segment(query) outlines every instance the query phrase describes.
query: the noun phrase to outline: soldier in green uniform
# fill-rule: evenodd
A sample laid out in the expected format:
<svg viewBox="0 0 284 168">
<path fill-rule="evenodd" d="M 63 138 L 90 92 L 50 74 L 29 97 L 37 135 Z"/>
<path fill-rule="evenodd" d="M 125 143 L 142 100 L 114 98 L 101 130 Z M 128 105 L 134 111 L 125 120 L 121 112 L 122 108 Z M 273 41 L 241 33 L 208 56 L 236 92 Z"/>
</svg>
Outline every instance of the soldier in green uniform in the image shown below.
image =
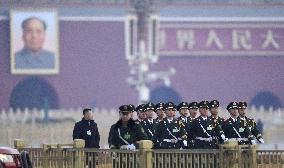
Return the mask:
<svg viewBox="0 0 284 168">
<path fill-rule="evenodd" d="M 224 133 L 223 135 L 222 133 L 222 129 L 218 126 L 214 127 L 213 122 L 210 117 L 208 117 L 209 102 L 207 101 L 201 101 L 199 104 L 199 108 L 200 116 L 194 120 L 193 119 L 192 126 L 190 129 L 190 132 L 195 139 L 196 148 L 203 149 L 205 149 L 216 148 L 216 144 L 213 143 L 213 136 L 215 133 L 215 132 L 219 134 L 217 135 L 225 139 Z"/>
<path fill-rule="evenodd" d="M 255 120 L 247 117 L 246 114 L 247 102 L 240 102 L 239 101 L 238 106 L 239 119 L 242 120 L 242 121 L 247 123 L 249 128 L 250 129 L 253 136 L 257 139 L 259 143 L 264 143 L 264 141 L 260 132 L 258 128 L 257 127 Z"/>
<path fill-rule="evenodd" d="M 147 118 L 142 122 L 141 123 L 142 126 L 149 140 L 152 140 L 155 145 L 155 136 L 156 130 L 158 123 L 157 121 L 153 119 L 154 111 L 154 105 L 153 103 L 149 103 L 144 106 L 144 112 L 147 114 Z"/>
<path fill-rule="evenodd" d="M 191 130 L 190 129 L 192 126 L 193 121 L 197 118 L 198 108 L 198 103 L 196 102 L 190 102 L 189 105 L 189 113 L 188 122 L 189 122 L 187 130 Z M 189 149 L 193 149 L 196 148 L 195 141 L 195 139 L 191 133 L 187 131 L 188 132 L 187 136 L 188 134 L 188 147 Z"/>
<path fill-rule="evenodd" d="M 156 121 L 158 122 L 163 121 L 165 114 L 165 112 L 163 108 L 164 105 L 165 104 L 161 102 L 155 105 L 155 111 L 157 115 Z"/>
<path fill-rule="evenodd" d="M 181 128 L 185 130 L 187 134 L 187 142 L 188 142 L 189 138 L 190 134 L 189 136 L 190 122 L 188 117 L 189 111 L 189 106 L 188 102 L 181 102 L 177 107 L 178 110 L 180 114 L 180 118 L 179 116 L 177 119 Z M 183 145 L 182 148 L 186 149 L 189 148 L 188 143 L 187 143 L 187 147 L 186 145 L 185 147 L 182 142 L 181 144 Z"/>
<path fill-rule="evenodd" d="M 138 146 L 136 142 L 140 140 L 147 140 L 147 136 L 144 132 L 143 128 L 140 125 L 135 123 L 135 121 L 130 117 L 132 117 L 132 113 L 134 110 L 131 106 L 127 105 L 123 105 L 119 107 L 119 115 L 120 119 L 115 124 L 111 126 L 108 139 L 108 142 L 111 149 L 122 149 L 135 150 Z"/>
<path fill-rule="evenodd" d="M 216 100 L 212 100 L 209 104 L 209 110 L 211 114 L 210 118 L 213 122 L 213 127 L 218 127 L 222 128 L 223 125 L 225 121 L 225 119 L 219 116 L 218 117 L 219 109 L 219 101 Z M 223 130 L 220 130 L 221 134 L 221 136 L 224 138 L 220 138 L 218 134 L 219 134 L 218 132 L 214 132 L 213 135 L 213 142 L 216 146 L 217 145 L 224 142 L 224 140 L 228 140 L 225 137 Z"/>
<path fill-rule="evenodd" d="M 198 107 L 198 103 L 196 102 L 193 102 L 189 103 L 189 120 L 192 121 L 197 118 Z"/>
<path fill-rule="evenodd" d="M 241 145 L 246 144 L 255 144 L 255 141 L 253 140 L 253 136 L 249 128 L 247 123 L 243 121 L 238 118 L 238 103 L 236 102 L 232 102 L 228 104 L 227 109 L 228 110 L 230 114 L 230 118 L 226 120 L 222 128 L 227 138 L 229 138 L 229 141 L 239 141 L 237 142 Z"/>
<path fill-rule="evenodd" d="M 143 119 L 144 121 L 147 117 L 146 113 L 144 112 L 144 108 L 145 104 L 141 104 L 137 106 L 135 110 L 137 114 L 137 120 L 135 120 L 135 123 L 139 124 L 143 122 Z"/>
<path fill-rule="evenodd" d="M 179 149 L 183 146 L 181 145 L 187 146 L 187 138 L 185 130 L 181 128 L 177 120 L 174 118 L 176 110 L 176 106 L 171 102 L 169 102 L 165 104 L 164 107 L 166 113 L 166 117 L 163 121 L 159 122 L 158 127 L 156 132 L 157 138 L 158 143 L 159 141 L 159 148 L 166 149 Z M 182 142 L 183 144 L 179 143 Z"/>
</svg>

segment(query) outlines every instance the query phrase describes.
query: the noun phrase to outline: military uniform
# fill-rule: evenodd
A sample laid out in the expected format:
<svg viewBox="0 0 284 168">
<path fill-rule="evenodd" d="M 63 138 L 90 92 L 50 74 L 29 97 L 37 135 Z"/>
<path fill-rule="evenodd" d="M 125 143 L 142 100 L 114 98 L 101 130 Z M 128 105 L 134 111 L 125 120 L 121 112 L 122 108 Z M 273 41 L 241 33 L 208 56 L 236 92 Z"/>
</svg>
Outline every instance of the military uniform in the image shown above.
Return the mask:
<svg viewBox="0 0 284 168">
<path fill-rule="evenodd" d="M 131 118 L 132 119 L 128 120 L 127 125 L 123 125 L 122 119 L 118 121 L 118 122 L 111 126 L 109 134 L 108 141 L 110 148 L 115 149 L 134 149 L 138 147 L 136 143 L 137 141 L 142 140 L 146 140 L 148 139 L 143 129 L 140 125 L 135 123 L 135 121 Z M 124 105 L 119 108 L 120 113 L 128 113 L 129 111 L 133 111 L 133 109 L 128 105 Z"/>
<path fill-rule="evenodd" d="M 250 118 L 246 117 L 248 116 L 240 117 L 239 115 L 239 119 L 241 120 L 245 120 L 252 134 L 260 143 L 264 143 L 263 137 L 262 136 L 258 128 L 257 129 L 257 125 L 254 119 Z M 238 108 L 241 109 L 246 109 L 247 107 L 247 103 L 245 102 L 239 102 L 238 104 Z"/>
<path fill-rule="evenodd" d="M 137 117 L 139 118 L 136 119 L 135 122 L 137 124 L 139 124 L 143 122 L 143 120 L 138 117 L 138 116 L 140 112 L 141 113 L 144 112 L 144 108 L 145 104 L 142 104 L 138 105 L 135 109 L 135 110 L 137 113 Z"/>
<path fill-rule="evenodd" d="M 225 139 L 220 138 L 220 133 L 224 135 L 224 133 L 222 129 L 223 124 L 224 126 L 225 119 L 217 115 L 218 116 L 215 116 L 211 115 L 210 118 L 211 119 L 213 123 L 213 127 L 217 127 L 219 131 L 218 132 L 214 132 L 213 135 L 213 143 L 216 145 L 218 145 L 224 142 Z M 209 104 L 209 109 L 216 108 L 220 107 L 219 106 L 219 101 L 215 100 L 212 100 Z"/>
<path fill-rule="evenodd" d="M 160 110 L 164 111 L 164 103 L 161 102 L 155 105 L 155 109 L 154 109 L 156 113 L 157 113 L 158 110 Z M 156 117 L 156 121 L 159 122 L 163 121 L 163 119 L 157 118 Z M 157 115 L 158 115 L 159 114 L 157 114 Z"/>
<path fill-rule="evenodd" d="M 158 124 L 157 131 L 156 130 L 157 138 L 157 142 L 159 142 L 159 148 L 166 149 L 179 149 L 184 145 L 180 143 L 182 142 L 185 142 L 187 139 L 186 133 L 184 129 L 180 127 L 178 120 L 174 119 L 174 118 L 170 120 L 169 118 L 165 118 L 163 121 Z M 174 109 L 176 109 L 174 104 L 171 102 L 167 103 L 166 103 L 164 107 L 165 110 L 170 109 L 176 110 Z"/>
<path fill-rule="evenodd" d="M 152 119 L 145 119 L 141 124 L 149 140 L 152 140 L 155 144 L 155 134 L 158 123 L 156 120 Z M 148 103 L 148 104 L 144 106 L 144 111 L 153 110 L 154 110 L 154 104 L 150 103 Z"/>
<path fill-rule="evenodd" d="M 249 144 L 251 144 L 251 139 L 252 141 L 253 137 L 246 121 L 242 120 L 239 119 L 241 118 L 234 118 L 230 117 L 230 118 L 226 120 L 222 128 L 227 138 L 229 138 L 229 141 L 238 141 L 240 145 Z M 227 109 L 228 111 L 233 108 L 238 108 L 238 103 L 236 102 L 231 102 L 227 107 Z"/>
<path fill-rule="evenodd" d="M 195 119 L 192 123 L 192 127 L 191 127 L 190 131 L 195 139 L 196 148 L 202 149 L 215 148 L 217 147 L 215 142 L 213 140 L 213 136 L 217 136 L 215 135 L 221 136 L 223 133 L 221 127 L 217 125 L 214 125 L 214 123 L 212 119 L 210 117 L 206 116 L 199 116 L 199 117 Z M 209 102 L 207 101 L 203 101 L 199 103 L 199 108 L 209 108 Z"/>
<path fill-rule="evenodd" d="M 191 134 L 190 133 L 190 129 L 192 121 L 192 119 L 191 118 L 186 116 L 182 116 L 182 113 L 181 116 L 178 118 L 177 119 L 181 128 L 184 129 L 187 135 L 187 143 L 186 147 L 183 143 L 180 143 L 184 146 L 182 148 L 186 149 L 193 148 L 193 141 L 192 141 L 193 139 Z M 182 102 L 178 105 L 178 109 L 179 111 L 183 108 L 189 109 L 189 104 L 186 102 Z"/>
</svg>

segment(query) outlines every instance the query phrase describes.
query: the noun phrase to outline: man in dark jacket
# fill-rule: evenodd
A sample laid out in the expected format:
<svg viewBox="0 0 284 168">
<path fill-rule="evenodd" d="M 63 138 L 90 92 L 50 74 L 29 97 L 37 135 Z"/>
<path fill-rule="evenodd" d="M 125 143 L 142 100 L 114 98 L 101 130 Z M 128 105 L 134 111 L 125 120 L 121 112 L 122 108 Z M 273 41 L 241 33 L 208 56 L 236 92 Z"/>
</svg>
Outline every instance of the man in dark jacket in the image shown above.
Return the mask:
<svg viewBox="0 0 284 168">
<path fill-rule="evenodd" d="M 98 130 L 97 124 L 94 122 L 93 117 L 92 110 L 87 108 L 83 110 L 83 116 L 82 120 L 76 123 L 73 130 L 73 140 L 76 139 L 81 139 L 85 140 L 85 148 L 100 148 L 99 144 L 100 140 L 100 136 Z"/>
<path fill-rule="evenodd" d="M 122 149 L 135 150 L 138 146 L 137 141 L 143 140 L 147 140 L 147 135 L 145 134 L 143 129 L 140 124 L 135 123 L 135 122 L 132 118 L 132 113 L 134 110 L 131 106 L 127 105 L 123 105 L 119 107 L 119 115 L 120 119 L 115 124 L 111 126 L 108 139 L 108 142 L 111 149 Z"/>
</svg>

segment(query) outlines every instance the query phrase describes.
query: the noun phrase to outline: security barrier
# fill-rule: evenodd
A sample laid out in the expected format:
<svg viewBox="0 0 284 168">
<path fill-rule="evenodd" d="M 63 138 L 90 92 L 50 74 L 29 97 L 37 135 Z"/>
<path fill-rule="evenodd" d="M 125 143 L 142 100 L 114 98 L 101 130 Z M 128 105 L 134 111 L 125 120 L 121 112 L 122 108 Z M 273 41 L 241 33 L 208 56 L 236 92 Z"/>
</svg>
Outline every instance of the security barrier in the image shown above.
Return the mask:
<svg viewBox="0 0 284 168">
<path fill-rule="evenodd" d="M 284 168 L 284 151 L 278 150 L 256 150 L 256 146 L 252 145 L 238 145 L 237 142 L 231 142 L 221 145 L 219 149 L 182 149 L 180 150 L 152 149 L 152 142 L 147 140 L 139 142 L 139 149 L 134 151 L 126 150 L 100 149 L 88 149 L 84 148 L 84 140 L 75 140 L 73 144 L 44 144 L 42 148 L 25 148 L 24 145 L 25 145 L 24 141 L 19 140 L 15 140 L 15 147 L 20 151 L 27 151 L 31 158 L 34 167 L 37 168 L 174 168 L 252 168 Z"/>
</svg>

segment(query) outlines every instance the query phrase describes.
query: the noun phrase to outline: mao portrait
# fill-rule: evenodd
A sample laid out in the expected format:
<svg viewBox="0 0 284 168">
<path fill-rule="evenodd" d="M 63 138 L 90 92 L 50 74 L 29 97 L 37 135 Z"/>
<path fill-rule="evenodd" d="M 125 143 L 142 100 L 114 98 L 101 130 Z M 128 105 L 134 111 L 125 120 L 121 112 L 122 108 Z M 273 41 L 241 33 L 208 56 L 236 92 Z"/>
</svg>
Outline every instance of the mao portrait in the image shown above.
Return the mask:
<svg viewBox="0 0 284 168">
<path fill-rule="evenodd" d="M 11 70 L 12 74 L 57 74 L 59 70 L 59 56 L 58 52 L 59 48 L 58 43 L 58 28 L 57 13 L 54 11 L 16 11 L 12 10 L 10 14 L 11 48 Z"/>
</svg>

